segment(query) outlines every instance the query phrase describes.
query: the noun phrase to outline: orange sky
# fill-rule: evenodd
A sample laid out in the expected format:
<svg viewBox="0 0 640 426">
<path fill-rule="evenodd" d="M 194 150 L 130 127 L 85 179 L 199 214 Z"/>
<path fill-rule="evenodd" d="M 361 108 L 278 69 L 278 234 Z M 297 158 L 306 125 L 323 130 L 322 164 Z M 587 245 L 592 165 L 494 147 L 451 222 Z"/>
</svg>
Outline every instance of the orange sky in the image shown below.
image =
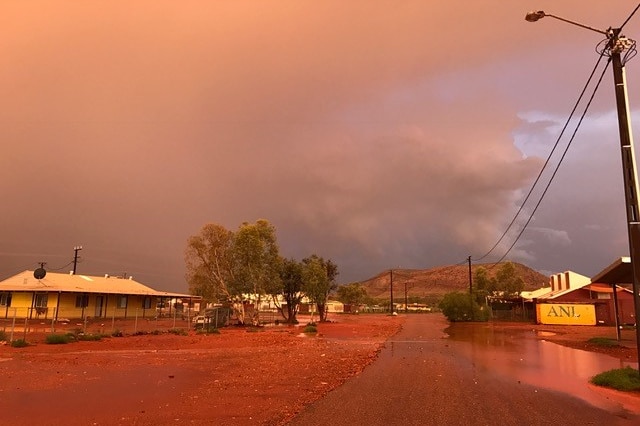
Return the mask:
<svg viewBox="0 0 640 426">
<path fill-rule="evenodd" d="M 453 263 L 489 250 L 509 222 L 547 154 L 598 56 L 593 49 L 602 36 L 549 18 L 534 24 L 523 21 L 527 10 L 541 9 L 603 29 L 622 23 L 637 4 L 633 2 L 527 1 L 350 1 L 201 1 L 181 2 L 152 0 L 123 2 L 5 1 L 0 9 L 0 135 L 3 147 L 0 165 L 3 232 L 0 238 L 0 279 L 47 261 L 52 270 L 71 260 L 74 245 L 84 245 L 81 274 L 128 273 L 154 287 L 171 290 L 185 290 L 183 253 L 187 238 L 209 221 L 235 229 L 240 223 L 265 217 L 276 226 L 283 255 L 300 259 L 314 252 L 337 262 L 343 282 L 364 279 L 390 267 L 421 268 Z M 608 73 L 589 117 L 529 230 L 509 257 L 548 273 L 572 269 L 589 276 L 627 252 L 612 84 Z M 631 107 L 638 105 L 639 71 L 634 59 L 627 66 Z M 624 27 L 629 38 L 640 38 L 640 14 Z"/>
</svg>

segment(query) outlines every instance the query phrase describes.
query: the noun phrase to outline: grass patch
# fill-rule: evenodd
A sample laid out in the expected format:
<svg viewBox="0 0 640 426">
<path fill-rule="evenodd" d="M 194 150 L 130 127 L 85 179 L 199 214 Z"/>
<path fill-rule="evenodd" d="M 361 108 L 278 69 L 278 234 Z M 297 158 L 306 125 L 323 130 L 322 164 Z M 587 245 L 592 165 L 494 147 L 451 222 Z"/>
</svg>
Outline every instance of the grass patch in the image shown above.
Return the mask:
<svg viewBox="0 0 640 426">
<path fill-rule="evenodd" d="M 81 334 L 77 335 L 77 340 L 80 341 L 98 341 L 102 339 L 102 335 L 100 334 Z"/>
<path fill-rule="evenodd" d="M 70 343 L 73 339 L 72 338 L 69 334 L 48 334 L 45 338 L 45 343 L 48 344 L 66 344 Z"/>
<path fill-rule="evenodd" d="M 640 391 L 640 374 L 638 370 L 631 367 L 625 367 L 625 368 L 610 370 L 599 374 L 593 377 L 590 381 L 594 384 L 600 386 L 611 388 L 622 391 Z"/>
<path fill-rule="evenodd" d="M 312 334 L 317 333 L 317 326 L 314 324 L 309 323 L 311 324 L 306 325 L 303 332 L 306 333 Z"/>
<path fill-rule="evenodd" d="M 29 344 L 26 340 L 22 339 L 18 339 L 11 342 L 11 346 L 15 348 L 21 348 L 29 346 Z"/>
<path fill-rule="evenodd" d="M 203 328 L 202 329 L 198 329 L 195 333 L 199 335 L 204 334 L 220 334 L 220 333 L 219 329 L 215 328 L 209 328 L 211 329 Z"/>
<path fill-rule="evenodd" d="M 177 328 L 173 328 L 168 330 L 168 333 L 176 335 L 185 336 L 189 335 L 188 334 L 188 332 L 186 330 Z"/>
<path fill-rule="evenodd" d="M 619 347 L 620 345 L 618 341 L 614 339 L 602 337 L 593 337 L 588 340 L 587 343 L 602 347 Z"/>
</svg>

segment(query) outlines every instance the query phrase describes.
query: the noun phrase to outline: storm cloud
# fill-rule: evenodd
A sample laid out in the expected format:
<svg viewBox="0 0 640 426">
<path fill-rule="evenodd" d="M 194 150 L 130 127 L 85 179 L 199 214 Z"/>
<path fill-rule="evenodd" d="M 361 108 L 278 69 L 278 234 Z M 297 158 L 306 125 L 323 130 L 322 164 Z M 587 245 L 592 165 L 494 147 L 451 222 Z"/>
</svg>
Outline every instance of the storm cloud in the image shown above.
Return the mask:
<svg viewBox="0 0 640 426">
<path fill-rule="evenodd" d="M 387 268 L 424 268 L 453 263 L 487 252 L 504 231 L 536 176 L 597 57 L 593 48 L 601 36 L 551 19 L 530 25 L 522 19 L 528 10 L 542 9 L 602 28 L 622 23 L 636 4 L 630 1 L 586 6 L 583 2 L 415 1 L 246 1 L 182 2 L 148 0 L 129 2 L 4 2 L 0 20 L 0 132 L 2 147 L 0 167 L 3 231 L 0 237 L 0 278 L 46 263 L 52 269 L 68 267 L 75 245 L 83 245 L 79 274 L 126 273 L 157 289 L 185 291 L 183 254 L 187 239 L 210 221 L 234 229 L 243 222 L 265 218 L 275 225 L 283 256 L 299 258 L 316 253 L 338 263 L 341 282 L 365 279 Z M 533 223 L 508 257 L 543 271 L 573 270 L 589 275 L 627 251 L 612 83 L 606 80 L 590 115 Z M 624 28 L 628 37 L 640 37 L 639 16 Z M 640 76 L 633 60 L 627 70 L 631 88 Z M 487 260 L 497 260 L 511 243 L 507 238 Z M 631 91 L 631 105 L 640 105 Z"/>
</svg>

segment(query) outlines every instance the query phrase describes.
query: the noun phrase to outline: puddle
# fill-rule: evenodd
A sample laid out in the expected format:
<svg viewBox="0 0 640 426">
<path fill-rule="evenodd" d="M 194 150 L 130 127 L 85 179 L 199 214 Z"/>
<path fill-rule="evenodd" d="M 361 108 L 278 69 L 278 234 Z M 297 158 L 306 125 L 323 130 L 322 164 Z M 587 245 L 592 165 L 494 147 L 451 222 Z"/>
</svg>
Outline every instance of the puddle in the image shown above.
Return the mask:
<svg viewBox="0 0 640 426">
<path fill-rule="evenodd" d="M 547 341 L 537 339 L 534 331 L 495 329 L 491 327 L 465 324 L 460 326 L 454 325 L 447 329 L 450 339 L 463 354 L 473 361 L 474 368 L 492 372 L 528 384 L 573 395 L 601 408 L 611 408 L 612 402 L 596 387 L 589 384 L 589 380 L 596 374 L 612 369 L 623 368 L 627 366 L 636 367 L 636 362 L 626 362 L 607 355 L 570 348 Z"/>
</svg>

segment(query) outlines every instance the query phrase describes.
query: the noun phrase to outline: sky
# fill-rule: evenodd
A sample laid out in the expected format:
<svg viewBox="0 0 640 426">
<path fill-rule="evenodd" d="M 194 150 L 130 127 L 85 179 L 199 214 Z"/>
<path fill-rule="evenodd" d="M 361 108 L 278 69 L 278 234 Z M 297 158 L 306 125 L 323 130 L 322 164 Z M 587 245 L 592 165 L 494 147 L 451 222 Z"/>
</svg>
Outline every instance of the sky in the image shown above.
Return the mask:
<svg viewBox="0 0 640 426">
<path fill-rule="evenodd" d="M 533 24 L 523 20 L 527 11 L 541 10 L 603 30 L 621 25 L 636 7 L 636 2 L 532 1 L 272 0 L 166 1 L 3 1 L 0 7 L 0 230 L 0 280 L 45 262 L 48 270 L 70 272 L 75 246 L 82 246 L 77 273 L 91 275 L 127 275 L 158 290 L 187 292 L 184 256 L 187 240 L 209 222 L 234 230 L 243 223 L 266 219 L 275 226 L 282 256 L 301 259 L 315 253 L 338 264 L 340 283 L 364 280 L 391 268 L 431 268 L 480 258 L 496 243 L 514 217 L 553 146 L 599 56 L 595 50 L 603 35 L 547 17 Z M 629 252 L 613 81 L 609 69 L 544 199 L 506 259 L 525 264 L 547 275 L 570 270 L 590 277 Z M 626 63 L 633 131 L 638 134 L 640 99 L 640 58 Z M 505 254 L 536 205 L 529 201 L 512 231 L 483 262 L 495 262 Z M 640 11 L 624 27 L 623 35 L 640 40 Z M 562 152 L 575 125 L 559 145 Z"/>
</svg>

